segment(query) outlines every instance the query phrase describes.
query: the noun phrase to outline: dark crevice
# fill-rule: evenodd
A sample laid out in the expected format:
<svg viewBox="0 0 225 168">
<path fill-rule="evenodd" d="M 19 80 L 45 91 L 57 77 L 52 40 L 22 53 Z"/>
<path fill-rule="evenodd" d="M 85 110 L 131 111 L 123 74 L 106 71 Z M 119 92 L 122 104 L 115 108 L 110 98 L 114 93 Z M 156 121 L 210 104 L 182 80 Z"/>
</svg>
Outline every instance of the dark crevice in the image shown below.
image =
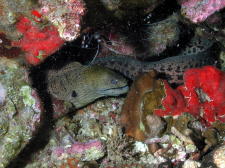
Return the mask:
<svg viewBox="0 0 225 168">
<path fill-rule="evenodd" d="M 165 19 L 169 16 L 176 12 L 180 9 L 180 5 L 176 2 L 178 1 L 172 0 L 173 1 L 169 0 L 165 0 L 165 2 L 164 2 L 153 10 L 152 12 L 146 15 L 143 23 L 146 24 L 150 24 L 161 21 Z"/>
</svg>

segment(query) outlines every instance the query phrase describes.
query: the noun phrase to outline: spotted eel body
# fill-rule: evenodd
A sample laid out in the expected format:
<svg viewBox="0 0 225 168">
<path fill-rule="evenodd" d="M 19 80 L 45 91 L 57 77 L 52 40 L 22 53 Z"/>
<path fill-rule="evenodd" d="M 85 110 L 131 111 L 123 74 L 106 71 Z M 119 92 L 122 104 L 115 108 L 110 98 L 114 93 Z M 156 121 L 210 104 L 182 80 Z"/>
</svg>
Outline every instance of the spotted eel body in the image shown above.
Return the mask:
<svg viewBox="0 0 225 168">
<path fill-rule="evenodd" d="M 215 60 L 210 54 L 209 49 L 213 43 L 205 39 L 202 39 L 195 37 L 190 42 L 185 49 L 181 51 L 179 55 L 166 58 L 159 61 L 151 62 L 142 62 L 135 59 L 131 57 L 124 56 L 112 53 L 111 55 L 105 57 L 97 58 L 94 60 L 93 64 L 101 65 L 109 68 L 118 71 L 127 77 L 133 80 L 141 73 L 146 72 L 152 69 L 156 70 L 159 74 L 163 74 L 169 83 L 176 83 L 178 84 L 183 82 L 183 73 L 186 69 L 208 65 L 212 65 L 215 64 Z"/>
</svg>

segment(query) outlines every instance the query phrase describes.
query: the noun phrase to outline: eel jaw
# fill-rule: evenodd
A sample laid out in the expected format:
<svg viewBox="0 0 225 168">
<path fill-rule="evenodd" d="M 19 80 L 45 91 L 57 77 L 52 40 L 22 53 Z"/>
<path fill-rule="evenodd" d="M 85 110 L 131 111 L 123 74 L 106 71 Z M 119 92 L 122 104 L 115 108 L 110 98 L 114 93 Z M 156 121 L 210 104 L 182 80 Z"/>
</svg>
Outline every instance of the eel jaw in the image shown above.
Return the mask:
<svg viewBox="0 0 225 168">
<path fill-rule="evenodd" d="M 119 95 L 127 93 L 129 89 L 129 88 L 126 84 L 126 86 L 115 88 L 104 89 L 100 89 L 96 92 L 99 94 L 103 96 L 119 96 Z"/>
</svg>

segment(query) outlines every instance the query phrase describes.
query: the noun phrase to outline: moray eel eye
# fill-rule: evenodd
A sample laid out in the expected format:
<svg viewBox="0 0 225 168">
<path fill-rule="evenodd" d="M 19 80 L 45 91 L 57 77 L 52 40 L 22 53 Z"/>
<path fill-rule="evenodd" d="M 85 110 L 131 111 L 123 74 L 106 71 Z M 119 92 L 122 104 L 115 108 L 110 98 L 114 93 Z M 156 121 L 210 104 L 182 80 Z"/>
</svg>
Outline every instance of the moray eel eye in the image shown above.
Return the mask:
<svg viewBox="0 0 225 168">
<path fill-rule="evenodd" d="M 72 91 L 72 95 L 70 96 L 74 97 L 77 97 L 77 95 L 76 91 Z"/>
<path fill-rule="evenodd" d="M 111 84 L 115 85 L 118 84 L 118 80 L 114 79 L 112 79 L 111 82 Z"/>
</svg>

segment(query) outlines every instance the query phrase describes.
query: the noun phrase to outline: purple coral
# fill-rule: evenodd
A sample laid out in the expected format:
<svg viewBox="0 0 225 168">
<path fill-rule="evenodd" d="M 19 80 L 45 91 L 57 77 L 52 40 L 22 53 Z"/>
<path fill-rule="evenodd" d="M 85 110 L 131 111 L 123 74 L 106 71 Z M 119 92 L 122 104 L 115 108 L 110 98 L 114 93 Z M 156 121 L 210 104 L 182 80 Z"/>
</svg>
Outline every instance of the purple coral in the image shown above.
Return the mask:
<svg viewBox="0 0 225 168">
<path fill-rule="evenodd" d="M 185 0 L 181 2 L 182 8 L 182 13 L 189 19 L 193 22 L 195 23 L 202 22 L 207 19 L 207 17 L 214 13 L 214 12 L 218 11 L 223 8 L 225 7 L 225 0 Z"/>
</svg>

